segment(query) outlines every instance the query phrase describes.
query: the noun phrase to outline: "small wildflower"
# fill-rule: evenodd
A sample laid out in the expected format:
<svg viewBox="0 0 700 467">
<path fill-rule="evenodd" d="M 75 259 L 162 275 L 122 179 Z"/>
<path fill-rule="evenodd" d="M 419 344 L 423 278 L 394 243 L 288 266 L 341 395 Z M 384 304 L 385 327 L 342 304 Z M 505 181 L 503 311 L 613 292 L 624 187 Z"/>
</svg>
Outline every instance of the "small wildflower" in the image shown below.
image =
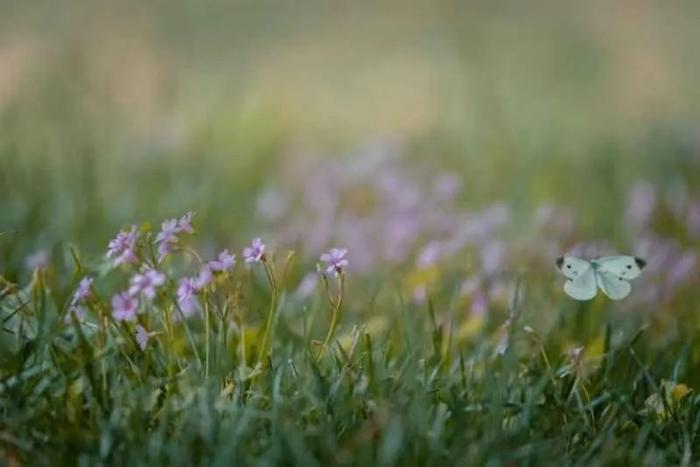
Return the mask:
<svg viewBox="0 0 700 467">
<path fill-rule="evenodd" d="M 118 321 L 131 321 L 135 319 L 138 308 L 138 299 L 130 294 L 126 291 L 113 296 L 112 300 L 113 314 L 114 319 Z"/>
<path fill-rule="evenodd" d="M 198 291 L 203 289 L 212 283 L 214 277 L 211 270 L 208 266 L 203 266 L 200 271 L 195 281 L 195 286 Z"/>
<path fill-rule="evenodd" d="M 26 259 L 26 264 L 29 269 L 33 270 L 42 270 L 48 268 L 50 260 L 48 253 L 44 250 L 40 250 L 30 255 Z"/>
<path fill-rule="evenodd" d="M 114 239 L 109 242 L 107 257 L 113 259 L 113 263 L 115 267 L 125 264 L 133 264 L 138 262 L 138 258 L 136 254 L 136 243 L 139 235 L 135 225 L 132 225 L 130 230 L 121 230 Z"/>
<path fill-rule="evenodd" d="M 187 317 L 191 316 L 196 311 L 196 300 L 195 295 L 197 291 L 197 287 L 195 279 L 189 278 L 182 278 L 179 282 L 177 293 L 178 297 L 178 305 L 183 314 Z"/>
<path fill-rule="evenodd" d="M 164 274 L 158 271 L 151 269 L 149 269 L 141 273 L 135 275 L 131 278 L 130 283 L 129 294 L 133 296 L 141 293 L 149 300 L 153 300 L 156 294 L 156 289 L 165 284 L 166 278 Z"/>
<path fill-rule="evenodd" d="M 178 235 L 182 233 L 190 234 L 194 232 L 192 225 L 192 219 L 195 213 L 191 212 L 188 212 L 179 219 L 168 219 L 162 222 L 161 227 L 161 231 L 157 234 L 155 242 L 158 244 L 159 262 L 163 261 L 167 255 L 171 253 L 179 240 Z"/>
<path fill-rule="evenodd" d="M 348 261 L 346 257 L 348 250 L 343 248 L 333 248 L 327 253 L 321 255 L 320 260 L 326 264 L 326 273 L 335 273 L 336 275 L 340 275 L 348 265 Z"/>
<path fill-rule="evenodd" d="M 236 262 L 236 257 L 227 250 L 222 250 L 219 254 L 216 260 L 212 260 L 208 262 L 208 266 L 211 271 L 216 272 L 226 272 L 231 270 L 234 266 Z"/>
<path fill-rule="evenodd" d="M 194 230 L 192 224 L 192 219 L 195 212 L 189 211 L 181 217 L 177 222 L 179 233 L 193 234 Z"/>
<path fill-rule="evenodd" d="M 75 291 L 71 300 L 71 306 L 74 306 L 84 301 L 91 296 L 91 289 L 93 278 L 88 277 L 84 277 L 79 283 L 78 287 Z"/>
<path fill-rule="evenodd" d="M 174 241 L 176 236 L 179 232 L 178 220 L 174 219 L 168 219 L 163 221 L 161 225 L 161 231 L 157 234 L 156 239 L 156 243 L 166 243 Z"/>
<path fill-rule="evenodd" d="M 252 241 L 251 247 L 246 247 L 243 251 L 243 255 L 246 263 L 252 263 L 264 261 L 265 257 L 265 253 L 266 245 L 262 242 L 261 238 L 257 238 Z"/>
</svg>

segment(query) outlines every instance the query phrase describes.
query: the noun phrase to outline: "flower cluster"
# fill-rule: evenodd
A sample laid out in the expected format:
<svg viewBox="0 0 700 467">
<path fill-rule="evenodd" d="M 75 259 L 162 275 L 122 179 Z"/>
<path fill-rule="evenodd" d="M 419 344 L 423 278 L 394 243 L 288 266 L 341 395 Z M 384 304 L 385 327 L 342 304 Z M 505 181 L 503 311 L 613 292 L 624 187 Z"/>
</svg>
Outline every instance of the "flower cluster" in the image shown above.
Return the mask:
<svg viewBox="0 0 700 467">
<path fill-rule="evenodd" d="M 109 242 L 107 257 L 113 260 L 113 265 L 116 267 L 125 264 L 134 264 L 138 262 L 138 258 L 136 250 L 139 234 L 135 225 L 132 225 L 130 230 L 121 230 L 116 237 Z"/>
<path fill-rule="evenodd" d="M 194 213 L 190 211 L 178 219 L 169 219 L 162 222 L 161 227 L 161 231 L 157 234 L 156 243 L 158 246 L 158 261 L 161 262 L 173 251 L 179 240 L 181 234 L 192 234 L 194 231 L 192 224 L 192 220 Z"/>
</svg>

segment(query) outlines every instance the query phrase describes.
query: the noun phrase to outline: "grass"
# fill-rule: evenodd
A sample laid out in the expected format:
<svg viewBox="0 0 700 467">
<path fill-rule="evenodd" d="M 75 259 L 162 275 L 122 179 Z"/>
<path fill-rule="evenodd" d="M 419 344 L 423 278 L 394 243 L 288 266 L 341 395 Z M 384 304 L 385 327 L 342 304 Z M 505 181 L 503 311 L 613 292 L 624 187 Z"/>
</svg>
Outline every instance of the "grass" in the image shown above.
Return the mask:
<svg viewBox="0 0 700 467">
<path fill-rule="evenodd" d="M 84 465 L 133 463 L 158 465 L 271 464 L 433 465 L 437 463 L 480 465 L 563 463 L 568 464 L 689 464 L 697 460 L 700 431 L 700 397 L 682 382 L 694 381 L 696 334 L 679 329 L 677 337 L 660 340 L 660 332 L 631 318 L 612 315 L 614 305 L 601 297 L 577 307 L 568 301 L 559 305 L 554 329 L 542 331 L 527 277 L 523 277 L 506 311 L 510 319 L 504 327 L 495 312 L 470 339 L 458 339 L 453 312 L 433 305 L 408 305 L 397 293 L 383 298 L 382 317 L 390 323 L 377 333 L 377 325 L 345 316 L 344 325 L 332 334 L 342 295 L 333 290 L 335 278 L 310 303 L 297 303 L 285 289 L 287 279 L 275 271 L 291 269 L 271 257 L 251 270 L 239 266 L 231 275 L 222 276 L 203 297 L 207 317 L 172 323 L 176 310 L 172 279 L 138 320 L 148 328 L 161 330 L 142 351 L 134 337 L 134 324 L 112 320 L 104 286 L 97 284 L 89 304 L 89 318 L 62 323 L 72 288 L 62 287 L 54 269 L 36 270 L 29 284 L 19 290 L 7 281 L 2 292 L 3 347 L 0 371 L 2 455 L 7 463 Z M 103 260 L 85 263 L 75 257 L 73 278 L 101 270 Z M 566 354 L 571 342 L 588 343 L 581 359 Z M 323 343 L 314 339 L 331 327 Z M 126 274 L 117 270 L 97 280 Z"/>
</svg>

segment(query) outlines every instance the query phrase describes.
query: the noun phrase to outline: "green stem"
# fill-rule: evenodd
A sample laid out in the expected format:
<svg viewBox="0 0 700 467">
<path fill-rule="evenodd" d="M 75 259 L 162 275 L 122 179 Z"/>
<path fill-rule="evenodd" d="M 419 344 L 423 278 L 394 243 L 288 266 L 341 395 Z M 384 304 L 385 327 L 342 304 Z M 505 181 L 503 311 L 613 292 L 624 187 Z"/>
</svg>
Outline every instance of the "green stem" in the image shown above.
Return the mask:
<svg viewBox="0 0 700 467">
<path fill-rule="evenodd" d="M 268 352 L 269 343 L 273 320 L 276 309 L 277 303 L 277 291 L 273 289 L 270 307 L 268 314 L 260 350 L 258 362 L 261 363 L 263 362 Z"/>
<path fill-rule="evenodd" d="M 208 301 L 206 293 L 203 296 L 205 315 L 205 378 L 209 378 L 210 358 L 210 313 Z"/>
<path fill-rule="evenodd" d="M 316 363 L 319 363 L 325 352 L 334 332 L 343 302 L 344 292 L 344 274 L 341 272 L 339 281 L 340 283 L 340 289 L 337 301 L 331 300 L 332 315 L 328 332 L 323 342 L 320 350 L 316 358 Z"/>
</svg>

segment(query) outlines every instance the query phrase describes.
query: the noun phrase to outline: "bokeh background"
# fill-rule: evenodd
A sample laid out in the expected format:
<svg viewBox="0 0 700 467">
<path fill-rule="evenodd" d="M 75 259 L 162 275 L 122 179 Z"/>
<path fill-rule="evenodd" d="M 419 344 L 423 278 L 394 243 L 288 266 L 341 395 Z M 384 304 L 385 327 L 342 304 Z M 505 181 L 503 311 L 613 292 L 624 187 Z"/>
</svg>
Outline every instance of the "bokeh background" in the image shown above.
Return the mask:
<svg viewBox="0 0 700 467">
<path fill-rule="evenodd" d="M 452 259 L 466 296 L 483 289 L 484 279 L 502 271 L 550 270 L 552 258 L 568 250 L 633 253 L 654 259 L 649 276 L 649 304 L 671 297 L 663 288 L 689 286 L 695 281 L 695 251 L 700 233 L 700 204 L 696 203 L 700 160 L 699 27 L 697 2 L 589 2 L 435 1 L 431 2 L 189 1 L 35 2 L 5 1 L 0 6 L 0 232 L 0 267 L 12 280 L 27 276 L 26 255 L 43 250 L 71 265 L 65 246 L 71 244 L 84 255 L 100 256 L 118 228 L 135 223 L 158 228 L 160 220 L 194 210 L 202 248 L 240 247 L 259 234 L 279 248 L 294 248 L 312 263 L 322 250 L 335 245 L 348 247 L 355 277 L 407 268 L 407 292 L 420 302 L 437 280 L 430 265 Z M 491 281 L 485 297 L 499 294 Z M 485 306 L 475 295 L 472 307 Z"/>
</svg>

